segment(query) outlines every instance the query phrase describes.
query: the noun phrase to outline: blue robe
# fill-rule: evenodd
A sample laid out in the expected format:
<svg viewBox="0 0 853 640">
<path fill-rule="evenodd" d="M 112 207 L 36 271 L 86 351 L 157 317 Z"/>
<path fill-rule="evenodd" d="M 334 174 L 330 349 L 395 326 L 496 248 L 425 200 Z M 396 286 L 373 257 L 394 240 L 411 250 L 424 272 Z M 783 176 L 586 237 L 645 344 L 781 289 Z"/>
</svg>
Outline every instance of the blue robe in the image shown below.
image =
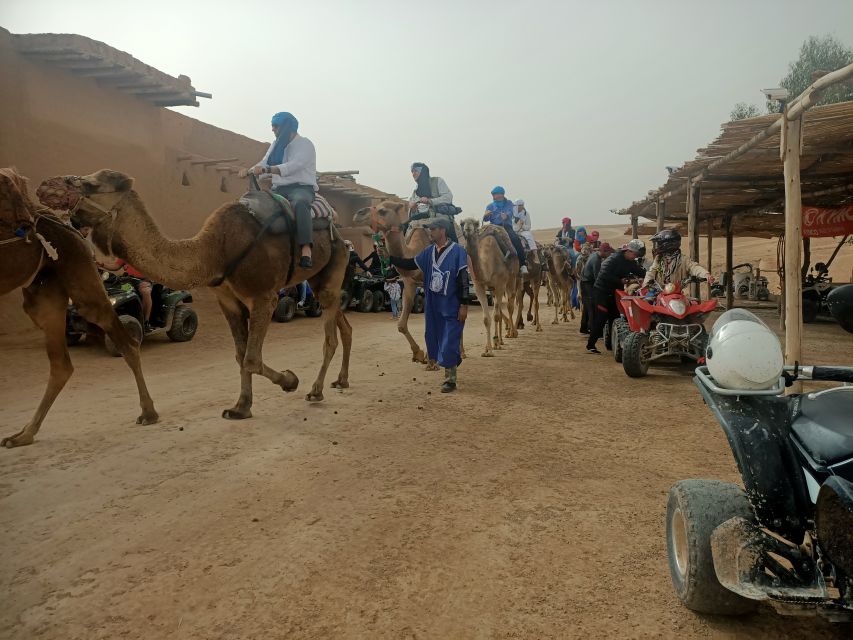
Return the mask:
<svg viewBox="0 0 853 640">
<path fill-rule="evenodd" d="M 458 320 L 460 303 L 457 291 L 457 277 L 460 271 L 468 269 L 467 254 L 464 248 L 451 241 L 449 246 L 435 259 L 436 249 L 435 245 L 431 245 L 415 257 L 415 262 L 424 275 L 425 303 L 425 339 L 429 358 L 445 368 L 457 367 L 461 363 L 461 341 L 464 324 Z"/>
</svg>

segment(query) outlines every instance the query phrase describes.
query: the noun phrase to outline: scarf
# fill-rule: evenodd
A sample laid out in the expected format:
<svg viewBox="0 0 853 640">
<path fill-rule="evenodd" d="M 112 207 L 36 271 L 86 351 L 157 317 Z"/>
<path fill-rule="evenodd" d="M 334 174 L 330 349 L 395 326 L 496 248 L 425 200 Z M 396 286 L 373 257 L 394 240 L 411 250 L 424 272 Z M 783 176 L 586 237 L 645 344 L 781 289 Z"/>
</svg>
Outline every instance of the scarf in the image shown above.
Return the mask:
<svg viewBox="0 0 853 640">
<path fill-rule="evenodd" d="M 659 256 L 660 266 L 660 270 L 664 283 L 670 283 L 673 275 L 680 264 L 681 256 L 680 250 L 670 253 Z"/>
<path fill-rule="evenodd" d="M 422 163 L 416 163 L 412 166 L 420 170 L 417 180 L 416 196 L 420 197 L 432 198 L 432 193 L 430 181 L 430 172 L 428 166 Z"/>
<path fill-rule="evenodd" d="M 267 166 L 277 166 L 283 163 L 285 150 L 290 141 L 292 135 L 298 131 L 298 122 L 292 114 L 285 112 L 281 112 L 274 115 L 272 119 L 272 124 L 279 127 L 279 134 L 274 143 L 267 160 Z"/>
</svg>

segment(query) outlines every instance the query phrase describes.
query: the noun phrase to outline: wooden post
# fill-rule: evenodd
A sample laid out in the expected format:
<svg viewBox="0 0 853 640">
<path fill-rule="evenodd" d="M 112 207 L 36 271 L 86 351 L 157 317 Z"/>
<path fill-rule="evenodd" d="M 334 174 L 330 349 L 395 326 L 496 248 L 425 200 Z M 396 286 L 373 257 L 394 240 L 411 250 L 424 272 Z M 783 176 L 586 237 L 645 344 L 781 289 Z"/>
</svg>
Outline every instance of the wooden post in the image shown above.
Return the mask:
<svg viewBox="0 0 853 640">
<path fill-rule="evenodd" d="M 699 261 L 699 226 L 698 221 L 699 189 L 698 185 L 693 185 L 691 180 L 691 185 L 687 192 L 688 233 L 689 258 L 697 262 Z M 691 294 L 694 298 L 699 296 L 698 285 L 691 285 Z"/>
<path fill-rule="evenodd" d="M 733 266 L 733 245 L 732 222 L 732 215 L 726 212 L 725 219 L 726 249 L 725 269 L 727 285 L 726 288 L 726 309 L 733 309 L 733 284 L 732 280 L 733 276 L 732 272 Z"/>
<path fill-rule="evenodd" d="M 666 202 L 662 199 L 656 202 L 656 208 L 657 224 L 656 229 L 658 233 L 664 228 L 665 220 Z"/>
<path fill-rule="evenodd" d="M 631 217 L 632 239 L 638 239 L 638 219 L 635 215 Z"/>
<path fill-rule="evenodd" d="M 784 255 L 785 291 L 785 364 L 792 365 L 796 362 L 802 363 L 801 337 L 802 331 L 802 293 L 801 289 L 802 245 L 802 212 L 800 170 L 800 156 L 802 144 L 802 115 L 789 121 L 787 106 L 783 114 L 784 120 L 781 141 L 781 153 L 783 164 L 785 187 L 785 250 Z M 802 392 L 802 384 L 796 383 L 790 389 L 791 394 Z"/>
<path fill-rule="evenodd" d="M 709 217 L 707 221 L 707 245 L 706 268 L 710 274 L 712 270 L 712 258 L 713 236 L 713 218 Z M 707 282 L 707 298 L 708 300 L 712 299 L 711 290 L 711 283 Z"/>
</svg>

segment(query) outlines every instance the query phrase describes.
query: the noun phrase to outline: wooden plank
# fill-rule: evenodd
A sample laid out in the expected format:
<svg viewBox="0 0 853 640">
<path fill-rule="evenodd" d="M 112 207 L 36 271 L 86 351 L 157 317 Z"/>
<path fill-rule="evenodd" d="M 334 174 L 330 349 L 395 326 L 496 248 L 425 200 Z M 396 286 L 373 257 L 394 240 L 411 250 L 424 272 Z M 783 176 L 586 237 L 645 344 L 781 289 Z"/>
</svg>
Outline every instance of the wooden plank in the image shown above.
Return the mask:
<svg viewBox="0 0 853 640">
<path fill-rule="evenodd" d="M 726 214 L 724 221 L 725 228 L 726 246 L 725 271 L 727 275 L 726 300 L 726 310 L 732 309 L 734 304 L 733 291 L 733 249 L 732 214 Z"/>
<path fill-rule="evenodd" d="M 707 223 L 707 243 L 706 268 L 710 274 L 712 270 L 713 240 L 714 226 L 714 218 L 708 218 Z M 707 299 L 709 300 L 712 298 L 711 293 L 711 283 L 707 282 Z"/>
<path fill-rule="evenodd" d="M 657 207 L 656 216 L 657 220 L 656 229 L 659 233 L 664 227 L 666 215 L 666 202 L 663 200 L 657 200 Z"/>
</svg>

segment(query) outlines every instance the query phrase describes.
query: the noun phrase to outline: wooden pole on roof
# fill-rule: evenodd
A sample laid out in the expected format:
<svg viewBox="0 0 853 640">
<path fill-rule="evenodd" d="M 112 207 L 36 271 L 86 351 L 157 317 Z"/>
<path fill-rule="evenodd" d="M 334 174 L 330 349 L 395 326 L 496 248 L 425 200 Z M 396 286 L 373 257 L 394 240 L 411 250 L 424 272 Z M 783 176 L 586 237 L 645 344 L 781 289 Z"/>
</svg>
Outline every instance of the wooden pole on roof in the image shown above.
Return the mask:
<svg viewBox="0 0 853 640">
<path fill-rule="evenodd" d="M 664 227 L 665 221 L 666 201 L 662 199 L 656 201 L 656 206 L 657 226 L 656 228 L 659 233 Z"/>
<path fill-rule="evenodd" d="M 699 189 L 698 185 L 694 186 L 691 180 L 691 185 L 687 192 L 688 232 L 689 257 L 694 261 L 699 262 L 699 226 L 698 219 Z M 698 285 L 691 285 L 691 295 L 698 298 Z"/>
<path fill-rule="evenodd" d="M 732 309 L 734 305 L 733 292 L 733 244 L 732 221 L 732 214 L 727 212 L 725 216 L 726 252 L 725 264 L 726 282 L 726 310 Z"/>
<path fill-rule="evenodd" d="M 636 215 L 631 217 L 632 239 L 638 239 L 638 219 Z"/>
<path fill-rule="evenodd" d="M 802 210 L 800 172 L 800 156 L 802 144 L 802 109 L 794 119 L 789 118 L 789 110 L 786 105 L 783 114 L 783 126 L 780 149 L 782 158 L 785 184 L 785 240 L 784 263 L 785 285 L 785 364 L 792 365 L 802 361 L 802 310 L 801 272 L 802 260 Z M 790 393 L 799 393 L 803 390 L 801 383 L 795 383 L 790 389 Z"/>
<path fill-rule="evenodd" d="M 713 218 L 709 217 L 707 221 L 707 245 L 706 268 L 710 274 L 711 273 L 712 265 L 713 237 Z M 711 283 L 707 282 L 707 298 L 708 300 L 712 299 L 711 290 Z"/>
</svg>

